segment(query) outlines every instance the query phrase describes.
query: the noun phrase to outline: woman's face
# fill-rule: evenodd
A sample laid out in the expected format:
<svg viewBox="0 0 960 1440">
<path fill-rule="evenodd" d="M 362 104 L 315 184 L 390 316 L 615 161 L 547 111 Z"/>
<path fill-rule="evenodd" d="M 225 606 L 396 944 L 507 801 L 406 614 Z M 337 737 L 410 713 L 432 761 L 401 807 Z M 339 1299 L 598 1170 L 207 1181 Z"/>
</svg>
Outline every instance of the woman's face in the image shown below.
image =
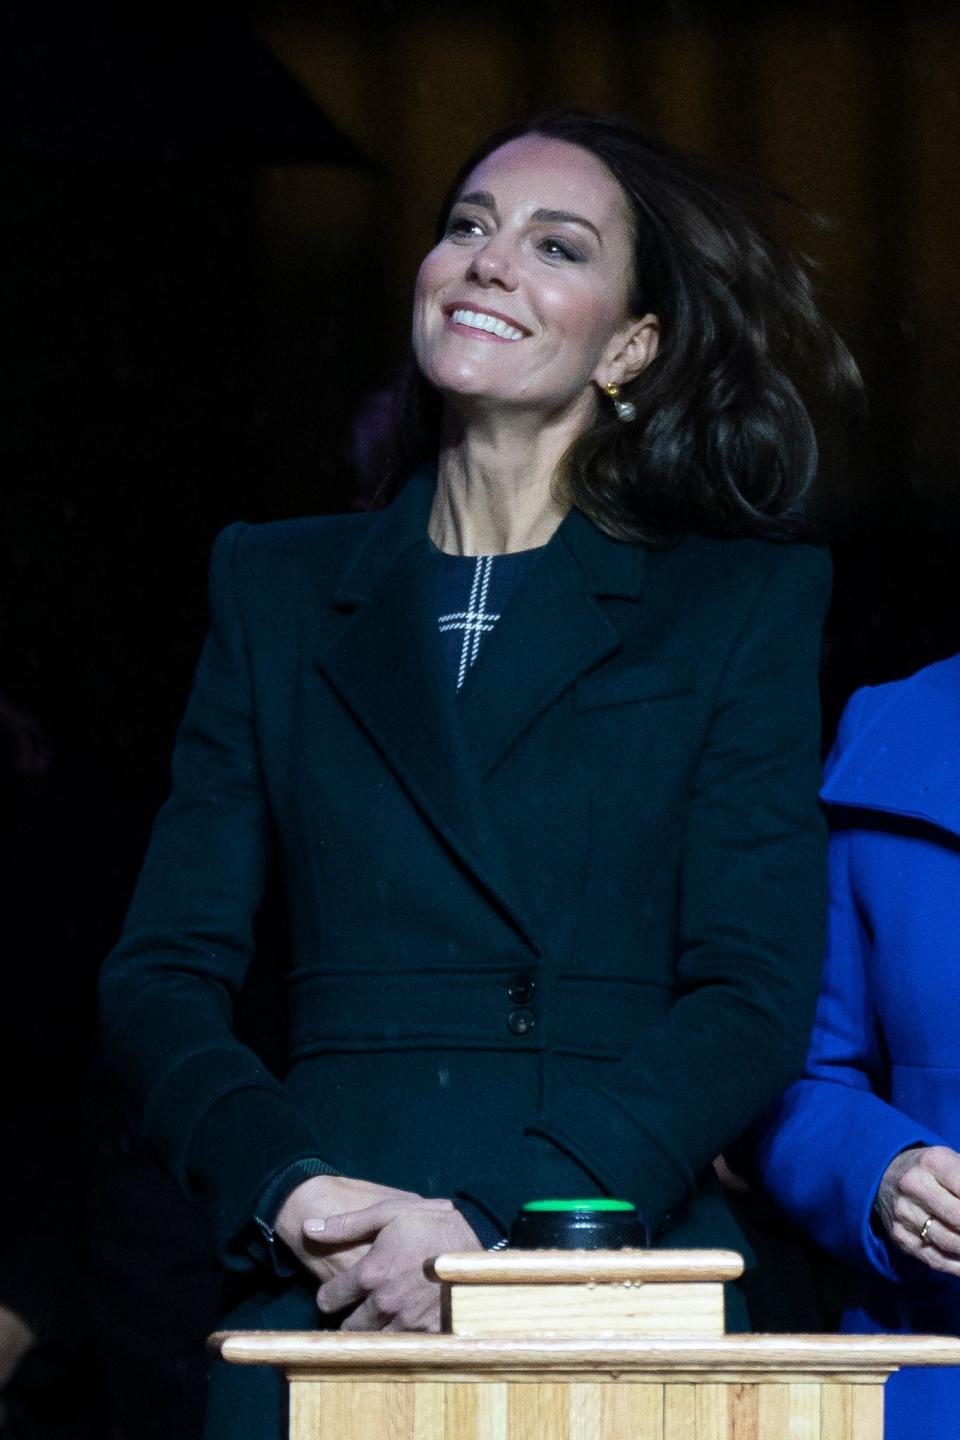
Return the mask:
<svg viewBox="0 0 960 1440">
<path fill-rule="evenodd" d="M 509 142 L 484 159 L 468 177 L 448 219 L 445 235 L 422 262 L 416 285 L 413 334 L 415 356 L 425 378 L 445 395 L 489 407 L 523 408 L 548 415 L 582 408 L 585 423 L 595 404 L 596 385 L 623 378 L 610 364 L 637 323 L 628 310 L 634 249 L 627 201 L 616 180 L 597 157 L 576 145 L 534 133 Z"/>
</svg>

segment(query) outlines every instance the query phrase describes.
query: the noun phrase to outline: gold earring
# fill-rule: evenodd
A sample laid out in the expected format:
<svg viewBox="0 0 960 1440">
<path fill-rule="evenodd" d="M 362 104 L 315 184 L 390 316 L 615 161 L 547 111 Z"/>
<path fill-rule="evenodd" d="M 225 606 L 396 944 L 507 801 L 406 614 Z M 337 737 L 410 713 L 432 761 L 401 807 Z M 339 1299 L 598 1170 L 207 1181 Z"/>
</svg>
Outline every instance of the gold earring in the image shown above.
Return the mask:
<svg viewBox="0 0 960 1440">
<path fill-rule="evenodd" d="M 636 418 L 636 407 L 632 402 L 619 399 L 621 387 L 617 383 L 611 382 L 602 387 L 604 392 L 612 402 L 618 418 L 624 423 L 628 423 Z"/>
</svg>

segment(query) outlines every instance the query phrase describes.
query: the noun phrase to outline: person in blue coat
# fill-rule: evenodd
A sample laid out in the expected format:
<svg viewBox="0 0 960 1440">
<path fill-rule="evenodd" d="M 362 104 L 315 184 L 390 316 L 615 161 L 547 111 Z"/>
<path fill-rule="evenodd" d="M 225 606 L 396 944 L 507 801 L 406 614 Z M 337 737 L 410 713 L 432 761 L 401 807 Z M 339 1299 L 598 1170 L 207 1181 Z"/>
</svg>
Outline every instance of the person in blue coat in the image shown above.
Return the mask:
<svg viewBox="0 0 960 1440">
<path fill-rule="evenodd" d="M 122 939 L 103 969 L 104 1040 L 144 1100 L 145 1128 L 183 1187 L 209 1212 L 224 1258 L 249 1289 L 224 1324 L 262 1328 L 436 1329 L 440 1306 L 423 1262 L 440 1251 L 497 1243 L 520 1205 L 538 1195 L 619 1196 L 636 1202 L 655 1244 L 739 1246 L 742 1237 L 725 1206 L 711 1161 L 800 1072 L 813 1013 L 825 908 L 825 830 L 816 797 L 820 769 L 817 665 L 830 561 L 802 537 L 801 497 L 817 463 L 812 418 L 790 373 L 795 361 L 852 395 L 856 368 L 815 308 L 806 274 L 742 188 L 618 121 L 572 114 L 544 118 L 491 138 L 457 175 L 415 286 L 410 463 L 397 499 L 384 511 L 226 530 L 211 563 L 211 630 L 176 747 L 171 796 L 159 816 Z M 286 1063 L 274 1074 L 235 1033 L 235 1003 L 254 957 L 257 913 L 271 877 L 280 878 L 290 937 Z M 270 1375 L 219 1367 L 207 1430 L 231 1438 L 277 1434 Z"/>
<path fill-rule="evenodd" d="M 826 1249 L 848 1262 L 855 1279 L 842 1325 L 847 1332 L 960 1333 L 960 751 L 960 655 L 923 669 L 908 679 L 858 691 L 846 707 L 821 794 L 829 809 L 831 893 L 826 960 L 806 1074 L 790 1088 L 754 1140 L 757 1169 L 768 1192 Z M 960 1415 L 960 1369 L 901 1371 L 887 1381 L 886 1440 L 954 1440 Z"/>
</svg>

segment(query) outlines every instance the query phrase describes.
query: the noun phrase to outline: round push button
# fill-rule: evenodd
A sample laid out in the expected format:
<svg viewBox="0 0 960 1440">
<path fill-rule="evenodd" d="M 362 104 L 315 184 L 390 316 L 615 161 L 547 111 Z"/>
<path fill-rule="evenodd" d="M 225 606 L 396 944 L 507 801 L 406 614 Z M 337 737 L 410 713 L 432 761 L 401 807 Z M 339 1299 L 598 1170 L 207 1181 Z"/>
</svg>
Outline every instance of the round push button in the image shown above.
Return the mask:
<svg viewBox="0 0 960 1440">
<path fill-rule="evenodd" d="M 512 1012 L 508 1018 L 507 1023 L 509 1029 L 514 1035 L 523 1036 L 529 1033 L 535 1026 L 535 1017 L 529 1010 L 521 1009 Z"/>
</svg>

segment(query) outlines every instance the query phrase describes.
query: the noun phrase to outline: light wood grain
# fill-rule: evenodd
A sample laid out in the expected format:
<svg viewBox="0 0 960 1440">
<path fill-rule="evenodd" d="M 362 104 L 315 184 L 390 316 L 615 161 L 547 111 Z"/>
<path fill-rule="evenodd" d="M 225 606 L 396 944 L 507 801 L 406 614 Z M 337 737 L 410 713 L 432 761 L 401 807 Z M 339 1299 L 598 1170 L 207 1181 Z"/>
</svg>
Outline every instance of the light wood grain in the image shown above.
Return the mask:
<svg viewBox="0 0 960 1440">
<path fill-rule="evenodd" d="M 853 1440 L 853 1408 L 854 1388 L 846 1384 L 837 1382 L 821 1387 L 820 1403 L 821 1407 L 821 1440 Z"/>
<path fill-rule="evenodd" d="M 599 1440 L 611 1440 L 615 1437 L 627 1437 L 634 1440 L 661 1440 L 663 1428 L 665 1387 L 661 1384 L 600 1386 L 600 1419 Z"/>
<path fill-rule="evenodd" d="M 680 1383 L 666 1388 L 664 1395 L 663 1424 L 663 1440 L 697 1440 L 696 1386 L 689 1383 Z"/>
<path fill-rule="evenodd" d="M 732 1384 L 727 1389 L 727 1440 L 759 1440 L 758 1427 L 758 1392 L 761 1387 L 754 1384 Z"/>
<path fill-rule="evenodd" d="M 569 1440 L 569 1406 L 570 1394 L 568 1385 L 560 1383 L 547 1383 L 536 1386 L 538 1401 L 537 1429 L 532 1432 L 528 1440 Z"/>
<path fill-rule="evenodd" d="M 532 1383 L 409 1382 L 395 1378 L 372 1380 L 298 1380 L 291 1387 L 289 1440 L 882 1440 L 882 1385 L 850 1385 L 834 1380 L 775 1383 L 767 1377 L 758 1383 L 656 1383 L 555 1381 Z"/>
<path fill-rule="evenodd" d="M 662 1440 L 663 1389 L 660 1385 L 612 1386 L 550 1384 L 546 1385 L 511 1387 L 508 1392 L 509 1440 L 635 1440 Z"/>
<path fill-rule="evenodd" d="M 545 1285 L 616 1281 L 717 1283 L 740 1278 L 744 1268 L 743 1258 L 735 1252 L 720 1250 L 625 1250 L 552 1250 L 450 1253 L 438 1256 L 431 1266 L 437 1278 L 448 1283 L 488 1285 Z"/>
<path fill-rule="evenodd" d="M 539 1430 L 540 1412 L 539 1399 L 540 1385 L 534 1386 L 511 1386 L 508 1392 L 508 1432 L 512 1440 L 539 1440 Z M 557 1437 L 551 1436 L 549 1440 L 557 1440 Z"/>
<path fill-rule="evenodd" d="M 584 1383 L 574 1382 L 569 1385 L 569 1426 L 570 1440 L 603 1440 L 601 1429 L 601 1414 L 602 1396 L 607 1388 L 594 1383 Z"/>
<path fill-rule="evenodd" d="M 376 1440 L 412 1440 L 414 1420 L 414 1396 L 416 1387 L 402 1381 L 395 1381 L 387 1387 L 385 1396 L 387 1421 L 385 1433 Z"/>
<path fill-rule="evenodd" d="M 758 1387 L 757 1404 L 757 1421 L 760 1440 L 821 1440 L 821 1385 L 813 1382 L 795 1383 L 765 1384 Z"/>
<path fill-rule="evenodd" d="M 790 1393 L 792 1386 L 788 1384 L 767 1384 L 758 1386 L 757 1403 L 757 1428 L 759 1440 L 792 1440 L 789 1425 L 790 1409 Z"/>
<path fill-rule="evenodd" d="M 508 1295 L 498 1286 L 453 1284 L 450 1295 L 450 1325 L 454 1335 L 490 1336 L 495 1335 L 657 1335 L 717 1337 L 724 1333 L 723 1287 L 717 1283 L 626 1283 L 531 1285 L 511 1285 Z"/>
<path fill-rule="evenodd" d="M 479 1392 L 486 1387 L 457 1384 L 448 1384 L 445 1388 L 445 1404 L 444 1425 L 442 1440 L 475 1440 L 477 1425 Z M 439 1435 L 433 1440 L 441 1440 Z M 370 1440 L 377 1440 L 372 1435 Z"/>
<path fill-rule="evenodd" d="M 444 1435 L 445 1423 L 445 1407 L 447 1386 L 442 1383 L 434 1383 L 427 1382 L 409 1385 L 414 1397 L 413 1413 L 412 1440 L 436 1440 Z M 341 1440 L 349 1440 L 348 1436 Z"/>
<path fill-rule="evenodd" d="M 821 1432 L 821 1392 L 823 1387 L 818 1384 L 791 1382 L 788 1387 L 790 1400 L 788 1440 L 820 1440 Z"/>
<path fill-rule="evenodd" d="M 879 1440 L 883 1432 L 883 1387 L 879 1384 L 875 1386 L 857 1387 L 852 1396 L 852 1411 L 851 1440 Z"/>
<path fill-rule="evenodd" d="M 320 1407 L 323 1393 L 333 1388 L 333 1383 L 321 1385 L 315 1384 L 291 1384 L 289 1396 L 289 1413 L 288 1430 L 289 1440 L 317 1440 L 321 1433 Z"/>
<path fill-rule="evenodd" d="M 727 1428 L 727 1386 L 716 1383 L 699 1383 L 694 1386 L 696 1402 L 696 1432 L 697 1440 L 726 1440 Z"/>
<path fill-rule="evenodd" d="M 689 1374 L 723 1380 L 733 1374 L 800 1379 L 829 1374 L 880 1378 L 903 1365 L 960 1365 L 960 1338 L 932 1336 L 840 1335 L 728 1335 L 709 1341 L 694 1338 L 622 1337 L 495 1338 L 391 1333 L 250 1331 L 218 1333 L 209 1342 L 229 1362 L 245 1364 L 266 1364 L 311 1375 L 362 1375 L 365 1370 L 441 1379 L 452 1374 L 488 1379 L 492 1373 L 532 1376 L 542 1373 L 649 1376 Z"/>
<path fill-rule="evenodd" d="M 321 1385 L 294 1385 L 291 1391 L 289 1440 L 345 1440 L 349 1437 L 376 1436 L 383 1440 L 409 1440 L 411 1425 L 400 1420 L 390 1425 L 390 1401 L 393 1397 L 402 1408 L 412 1410 L 408 1398 L 411 1387 L 393 1382 L 343 1382 L 325 1382 Z"/>
<path fill-rule="evenodd" d="M 476 1440 L 508 1440 L 509 1435 L 508 1420 L 508 1386 L 494 1383 L 475 1387 L 478 1398 L 478 1404 L 476 1420 Z"/>
</svg>

